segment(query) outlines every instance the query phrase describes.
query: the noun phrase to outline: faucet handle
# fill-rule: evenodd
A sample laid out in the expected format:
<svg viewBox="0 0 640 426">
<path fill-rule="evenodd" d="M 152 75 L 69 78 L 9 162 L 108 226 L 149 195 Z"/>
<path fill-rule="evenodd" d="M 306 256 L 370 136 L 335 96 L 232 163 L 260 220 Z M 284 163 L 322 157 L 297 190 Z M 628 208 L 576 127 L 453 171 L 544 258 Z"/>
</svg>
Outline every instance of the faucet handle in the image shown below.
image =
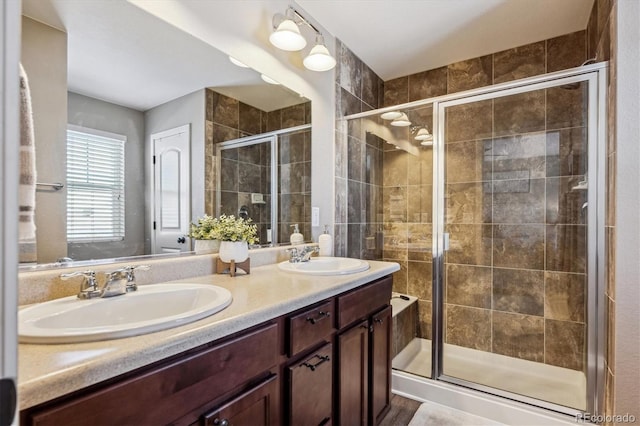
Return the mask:
<svg viewBox="0 0 640 426">
<path fill-rule="evenodd" d="M 70 273 L 64 273 L 59 276 L 63 280 L 67 280 L 73 277 L 79 276 L 83 276 L 88 279 L 92 279 L 91 278 L 95 280 L 95 271 L 89 270 L 85 271 L 77 271 Z"/>
<path fill-rule="evenodd" d="M 127 281 L 126 292 L 137 291 L 137 285 L 135 281 L 135 276 L 134 271 L 139 270 L 149 270 L 151 269 L 149 265 L 138 265 L 136 266 L 127 266 L 119 270 L 117 270 L 127 274 Z"/>
<path fill-rule="evenodd" d="M 74 277 L 81 276 L 83 277 L 83 279 L 80 286 L 80 290 L 78 294 L 78 298 L 85 299 L 95 297 L 100 295 L 100 291 L 97 286 L 96 275 L 95 271 L 89 270 L 85 271 L 77 271 L 70 273 L 65 273 L 60 275 L 61 280 L 67 280 Z"/>
<path fill-rule="evenodd" d="M 292 247 L 285 250 L 290 256 L 289 262 L 292 263 L 296 263 L 300 261 L 302 255 L 301 250 L 296 247 Z"/>
</svg>

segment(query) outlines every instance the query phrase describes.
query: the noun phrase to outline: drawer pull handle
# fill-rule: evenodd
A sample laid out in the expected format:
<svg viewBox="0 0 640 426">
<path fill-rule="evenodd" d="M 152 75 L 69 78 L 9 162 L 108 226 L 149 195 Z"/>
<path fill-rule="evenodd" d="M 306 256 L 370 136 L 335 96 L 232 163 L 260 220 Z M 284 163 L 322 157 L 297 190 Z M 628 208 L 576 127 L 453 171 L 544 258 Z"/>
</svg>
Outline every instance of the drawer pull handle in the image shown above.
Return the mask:
<svg viewBox="0 0 640 426">
<path fill-rule="evenodd" d="M 308 368 L 312 371 L 316 370 L 318 366 L 327 361 L 330 361 L 330 357 L 328 356 L 315 355 L 314 357 L 319 359 L 318 363 L 313 364 L 306 362 L 302 363 L 302 366 L 304 366 Z"/>
<path fill-rule="evenodd" d="M 325 318 L 330 317 L 330 312 L 320 311 L 318 312 L 318 316 L 314 318 L 312 317 L 306 317 L 306 321 L 310 322 L 313 325 Z"/>
<path fill-rule="evenodd" d="M 375 317 L 374 322 L 378 324 L 382 324 L 384 321 L 384 320 L 380 318 L 376 318 Z"/>
<path fill-rule="evenodd" d="M 229 425 L 229 421 L 227 419 L 223 419 L 221 420 L 217 418 L 213 421 L 214 426 L 227 426 Z"/>
<path fill-rule="evenodd" d="M 328 423 L 331 419 L 331 417 L 325 417 L 319 424 L 319 426 L 323 426 Z"/>
</svg>

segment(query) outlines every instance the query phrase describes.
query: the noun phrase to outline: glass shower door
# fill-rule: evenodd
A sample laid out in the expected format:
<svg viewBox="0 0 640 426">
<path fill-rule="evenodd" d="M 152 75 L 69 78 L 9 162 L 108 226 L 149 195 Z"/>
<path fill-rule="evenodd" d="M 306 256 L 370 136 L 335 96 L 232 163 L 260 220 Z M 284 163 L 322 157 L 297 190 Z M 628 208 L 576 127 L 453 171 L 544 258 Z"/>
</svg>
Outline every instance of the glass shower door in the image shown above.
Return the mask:
<svg viewBox="0 0 640 426">
<path fill-rule="evenodd" d="M 495 393 L 514 393 L 535 400 L 580 410 L 586 410 L 588 335 L 587 318 L 589 294 L 589 218 L 596 218 L 590 210 L 589 183 L 596 170 L 590 167 L 589 143 L 594 141 L 595 96 L 589 96 L 590 76 L 579 76 L 444 102 L 439 105 L 438 116 L 441 139 L 438 143 L 440 183 L 436 201 L 440 203 L 438 229 L 441 237 L 440 284 L 442 350 L 439 362 L 442 379 Z"/>
</svg>

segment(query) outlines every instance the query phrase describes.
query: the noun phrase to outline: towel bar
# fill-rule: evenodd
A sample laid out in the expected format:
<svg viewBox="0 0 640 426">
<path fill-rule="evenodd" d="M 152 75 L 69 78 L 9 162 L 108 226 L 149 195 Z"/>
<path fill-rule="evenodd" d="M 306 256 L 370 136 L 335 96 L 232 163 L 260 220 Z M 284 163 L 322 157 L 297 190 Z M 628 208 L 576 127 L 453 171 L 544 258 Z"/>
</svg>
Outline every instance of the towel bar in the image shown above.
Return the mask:
<svg viewBox="0 0 640 426">
<path fill-rule="evenodd" d="M 58 182 L 54 183 L 41 183 L 39 182 L 35 184 L 38 186 L 47 186 L 52 188 L 57 191 L 62 189 L 64 186 L 64 184 Z"/>
</svg>

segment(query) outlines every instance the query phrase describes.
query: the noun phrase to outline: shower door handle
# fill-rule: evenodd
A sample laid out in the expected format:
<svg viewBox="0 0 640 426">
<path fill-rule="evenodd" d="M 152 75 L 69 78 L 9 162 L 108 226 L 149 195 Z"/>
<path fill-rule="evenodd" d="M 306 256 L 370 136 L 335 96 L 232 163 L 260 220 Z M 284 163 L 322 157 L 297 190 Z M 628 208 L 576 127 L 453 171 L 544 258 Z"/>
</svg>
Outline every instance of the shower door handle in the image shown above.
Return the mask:
<svg viewBox="0 0 640 426">
<path fill-rule="evenodd" d="M 449 233 L 443 233 L 443 243 L 444 251 L 448 251 L 450 247 L 450 237 Z"/>
</svg>

